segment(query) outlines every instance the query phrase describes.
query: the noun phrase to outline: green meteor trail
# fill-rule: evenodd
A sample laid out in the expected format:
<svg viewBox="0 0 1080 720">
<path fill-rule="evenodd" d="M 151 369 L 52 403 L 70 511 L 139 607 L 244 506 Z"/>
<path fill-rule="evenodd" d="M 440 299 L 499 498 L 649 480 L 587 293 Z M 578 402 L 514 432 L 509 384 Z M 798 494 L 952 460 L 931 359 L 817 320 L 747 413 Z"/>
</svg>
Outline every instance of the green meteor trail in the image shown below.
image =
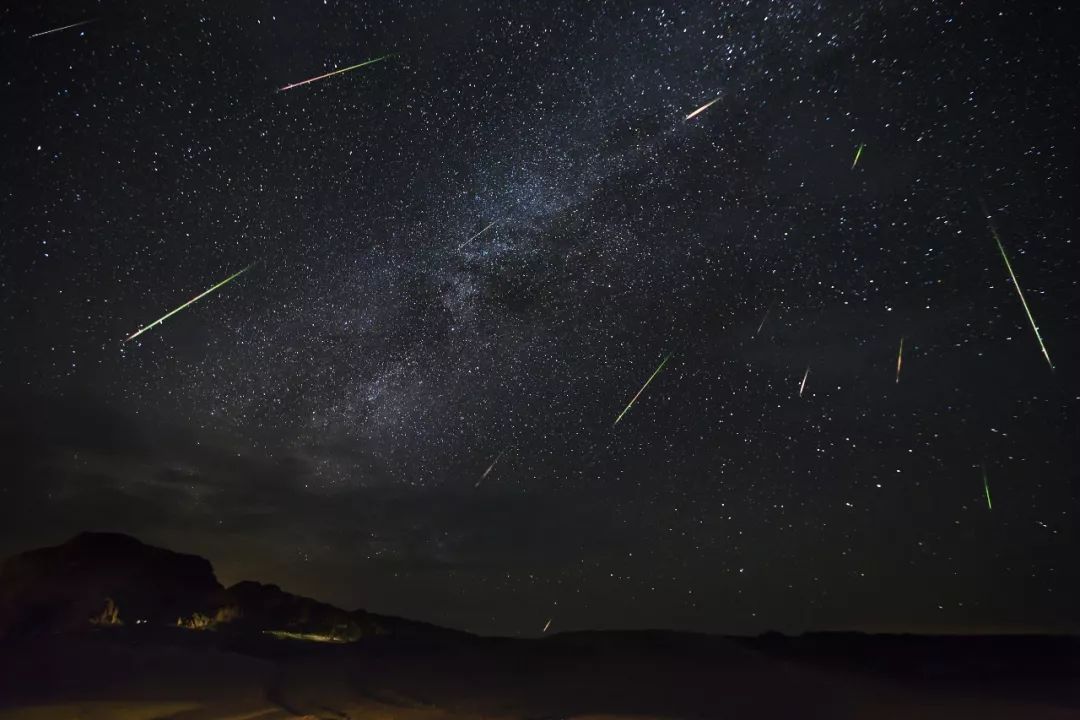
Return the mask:
<svg viewBox="0 0 1080 720">
<path fill-rule="evenodd" d="M 986 471 L 985 466 L 982 466 L 982 472 L 984 484 L 984 490 L 988 507 L 988 509 L 992 510 L 992 506 L 989 488 L 988 485 L 988 479 Z"/>
<path fill-rule="evenodd" d="M 618 424 L 618 423 L 638 399 L 647 387 L 663 368 L 673 354 L 669 353 L 664 359 L 642 387 L 618 416 L 614 422 L 613 427 Z"/>
<path fill-rule="evenodd" d="M 286 91 L 299 86 L 314 82 L 357 69 L 367 65 L 374 64 L 392 56 L 392 54 L 388 54 L 376 58 L 367 60 L 363 62 L 347 67 L 332 71 L 328 73 L 284 86 L 279 88 L 279 92 Z"/>
<path fill-rule="evenodd" d="M 202 298 L 228 283 L 248 270 L 252 266 L 250 265 L 237 272 L 168 313 L 152 323 L 144 327 L 126 338 L 124 342 L 131 341 L 143 333 L 160 324 L 172 316 L 191 305 Z"/>
<path fill-rule="evenodd" d="M 982 207 L 987 219 L 990 231 L 996 243 L 1000 253 L 1021 301 L 1023 308 L 1032 327 L 1041 350 L 1051 370 L 1054 368 L 1046 347 L 1041 336 L 1040 332 L 1027 303 L 1000 238 L 983 202 Z"/>
<path fill-rule="evenodd" d="M 858 162 L 865 147 L 865 143 L 860 143 L 857 149 L 851 169 L 855 168 Z"/>
</svg>

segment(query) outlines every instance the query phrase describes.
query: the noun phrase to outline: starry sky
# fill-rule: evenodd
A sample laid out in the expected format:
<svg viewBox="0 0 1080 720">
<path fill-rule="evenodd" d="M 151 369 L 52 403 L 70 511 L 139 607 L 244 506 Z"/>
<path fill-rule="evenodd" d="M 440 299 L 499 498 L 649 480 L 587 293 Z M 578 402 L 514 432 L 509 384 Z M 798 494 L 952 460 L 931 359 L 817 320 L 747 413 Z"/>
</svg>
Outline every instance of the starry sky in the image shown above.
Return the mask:
<svg viewBox="0 0 1080 720">
<path fill-rule="evenodd" d="M 1079 337 L 1080 53 L 1068 4 L 997 2 L 401 2 L 19 2 L 0 11 L 0 165 L 0 551 L 5 555 L 89 529 L 118 531 L 212 559 L 223 583 L 252 578 L 324 600 L 485 633 L 536 635 L 550 618 L 552 630 L 658 627 L 732 633 L 829 628 L 920 631 L 1058 631 L 1080 627 Z M 249 264 L 249 271 L 130 342 L 129 335 Z M 1047 362 L 995 242 L 991 222 L 1007 252 L 1054 367 Z M 385 55 L 380 62 L 283 91 L 284 86 Z M 612 423 L 667 356 L 671 358 L 617 424 Z"/>
</svg>

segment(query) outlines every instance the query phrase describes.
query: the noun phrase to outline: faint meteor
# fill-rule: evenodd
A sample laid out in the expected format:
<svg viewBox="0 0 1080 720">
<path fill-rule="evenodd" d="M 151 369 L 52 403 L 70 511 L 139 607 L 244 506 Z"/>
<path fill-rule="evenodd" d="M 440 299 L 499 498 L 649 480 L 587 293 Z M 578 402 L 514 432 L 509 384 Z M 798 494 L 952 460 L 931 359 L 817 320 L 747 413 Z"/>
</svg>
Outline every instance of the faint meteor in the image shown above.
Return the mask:
<svg viewBox="0 0 1080 720">
<path fill-rule="evenodd" d="M 59 27 L 48 30 L 30 35 L 28 39 L 31 39 L 50 34 L 82 26 L 94 22 L 94 20 L 90 19 Z"/>
<path fill-rule="evenodd" d="M 981 466 L 984 485 L 984 489 L 986 500 L 988 505 L 988 509 L 992 510 L 992 506 L 989 488 L 988 485 L 988 478 L 985 466 Z"/>
<path fill-rule="evenodd" d="M 498 461 L 507 450 L 505 449 L 500 451 L 475 484 L 474 487 L 479 487 L 482 482 L 492 471 Z"/>
<path fill-rule="evenodd" d="M 641 388 L 615 420 L 612 427 L 618 424 L 618 423 L 638 399 L 647 387 L 663 368 L 673 354 L 669 353 L 663 360 L 653 373 Z"/>
<path fill-rule="evenodd" d="M 552 622 L 552 619 L 548 619 L 548 620 L 544 627 L 542 631 L 544 633 L 546 633 L 550 626 Z"/>
<path fill-rule="evenodd" d="M 765 323 L 769 313 L 775 301 L 774 301 L 769 304 L 766 310 L 756 331 L 755 332 L 755 336 L 760 332 L 763 327 Z"/>
<path fill-rule="evenodd" d="M 897 359 L 896 372 L 896 377 L 895 382 L 899 384 L 899 380 L 902 366 L 902 362 L 903 344 L 904 340 L 903 337 L 900 340 L 899 350 Z"/>
<path fill-rule="evenodd" d="M 720 100 L 722 98 L 718 97 L 717 98 L 709 102 L 687 115 L 684 120 L 689 120 L 701 113 Z"/>
<path fill-rule="evenodd" d="M 1041 336 L 1040 332 L 1027 303 L 1000 238 L 992 221 L 988 210 L 984 202 L 980 199 L 981 205 L 987 220 L 990 231 L 996 243 L 1022 304 L 1023 308 L 1032 327 L 1041 350 L 1051 370 L 1054 368 L 1046 347 Z"/>
<path fill-rule="evenodd" d="M 351 66 L 335 70 L 316 77 L 311 78 L 287 85 L 279 88 L 279 92 L 286 91 L 302 85 L 308 84 L 363 67 L 372 64 L 382 61 L 391 56 L 391 53 L 383 56 L 365 61 Z"/>
<path fill-rule="evenodd" d="M 167 319 L 223 286 L 250 269 L 250 265 L 237 272 L 200 294 L 158 319 L 134 333 L 126 338 L 124 342 L 128 342 L 154 327 L 162 323 Z"/>
<path fill-rule="evenodd" d="M 805 372 L 800 385 L 799 394 L 800 399 L 803 394 L 807 380 L 810 368 L 810 366 L 808 366 Z"/>
<path fill-rule="evenodd" d="M 497 221 L 493 221 L 486 226 L 478 232 L 473 235 L 463 242 L 458 248 L 458 250 L 463 248 L 474 240 L 478 237 L 483 234 L 497 223 Z"/>
<path fill-rule="evenodd" d="M 858 162 L 865 147 L 865 143 L 860 143 L 857 148 L 853 163 L 852 164 L 851 169 L 855 168 Z"/>
</svg>

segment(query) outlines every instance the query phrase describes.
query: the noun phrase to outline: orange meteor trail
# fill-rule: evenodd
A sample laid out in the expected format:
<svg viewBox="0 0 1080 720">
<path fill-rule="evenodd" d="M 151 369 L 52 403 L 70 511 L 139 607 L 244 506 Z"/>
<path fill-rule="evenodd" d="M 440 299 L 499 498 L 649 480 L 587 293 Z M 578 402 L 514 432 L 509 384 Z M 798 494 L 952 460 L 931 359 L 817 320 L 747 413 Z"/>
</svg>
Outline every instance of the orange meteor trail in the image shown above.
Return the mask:
<svg viewBox="0 0 1080 720">
<path fill-rule="evenodd" d="M 895 382 L 898 384 L 902 365 L 903 339 L 901 338 L 900 342 L 898 355 L 896 369 L 896 377 Z"/>
<path fill-rule="evenodd" d="M 718 97 L 717 98 L 709 102 L 692 112 L 683 119 L 685 120 L 689 120 L 696 116 L 720 100 L 722 98 Z"/>
</svg>

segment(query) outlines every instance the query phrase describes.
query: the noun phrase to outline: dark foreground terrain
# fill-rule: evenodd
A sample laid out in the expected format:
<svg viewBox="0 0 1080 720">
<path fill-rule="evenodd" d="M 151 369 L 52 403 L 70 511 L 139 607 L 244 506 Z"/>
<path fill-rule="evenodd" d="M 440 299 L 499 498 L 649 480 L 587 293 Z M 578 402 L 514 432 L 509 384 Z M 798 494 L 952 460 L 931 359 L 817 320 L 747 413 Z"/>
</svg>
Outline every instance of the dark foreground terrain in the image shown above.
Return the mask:
<svg viewBox="0 0 1080 720">
<path fill-rule="evenodd" d="M 565 718 L 569 717 L 760 718 L 1080 718 L 1080 641 L 1074 638 L 1017 636 L 945 637 L 888 636 L 830 633 L 791 637 L 729 638 L 658 631 L 569 633 L 533 640 L 483 638 L 361 611 L 348 612 L 251 582 L 222 589 L 205 560 L 146 546 L 129 537 L 81 536 L 64 545 L 20 555 L 0 566 L 0 719 L 245 720 L 288 718 Z M 183 582 L 168 580 L 182 570 Z"/>
<path fill-rule="evenodd" d="M 532 641 L 468 638 L 429 642 L 381 637 L 336 644 L 169 629 L 160 631 L 120 628 L 7 642 L 0 649 L 0 718 L 113 718 L 130 720 L 232 718 L 518 718 L 595 717 L 748 718 L 1080 718 L 1080 676 L 1076 641 L 1050 638 L 930 638 L 817 636 L 762 642 L 658 632 L 568 634 Z"/>
</svg>

